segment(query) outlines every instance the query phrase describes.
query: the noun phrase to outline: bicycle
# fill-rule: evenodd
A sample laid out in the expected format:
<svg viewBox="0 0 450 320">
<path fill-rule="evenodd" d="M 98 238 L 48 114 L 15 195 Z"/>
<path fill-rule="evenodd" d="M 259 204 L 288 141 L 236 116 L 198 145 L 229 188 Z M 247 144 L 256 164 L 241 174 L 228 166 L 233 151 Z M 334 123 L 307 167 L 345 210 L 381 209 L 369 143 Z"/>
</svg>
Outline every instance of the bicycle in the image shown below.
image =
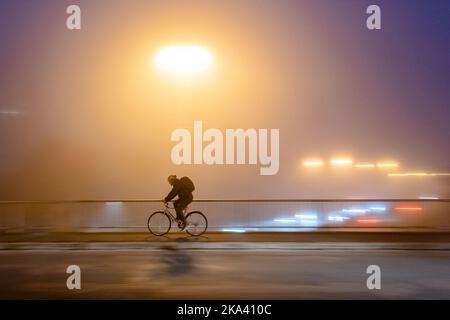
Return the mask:
<svg viewBox="0 0 450 320">
<path fill-rule="evenodd" d="M 167 234 L 170 230 L 173 222 L 178 222 L 178 219 L 173 215 L 169 209 L 175 209 L 174 207 L 170 207 L 166 202 L 164 211 L 156 211 L 150 215 L 147 222 L 147 226 L 149 230 L 153 235 L 160 236 Z M 190 211 L 185 217 L 186 221 L 186 225 L 185 229 L 187 233 L 193 236 L 199 236 L 206 232 L 208 225 L 208 221 L 206 217 L 202 212 L 198 211 Z M 183 214 L 187 211 L 187 207 L 183 210 Z M 179 224 L 178 227 L 181 229 Z"/>
</svg>

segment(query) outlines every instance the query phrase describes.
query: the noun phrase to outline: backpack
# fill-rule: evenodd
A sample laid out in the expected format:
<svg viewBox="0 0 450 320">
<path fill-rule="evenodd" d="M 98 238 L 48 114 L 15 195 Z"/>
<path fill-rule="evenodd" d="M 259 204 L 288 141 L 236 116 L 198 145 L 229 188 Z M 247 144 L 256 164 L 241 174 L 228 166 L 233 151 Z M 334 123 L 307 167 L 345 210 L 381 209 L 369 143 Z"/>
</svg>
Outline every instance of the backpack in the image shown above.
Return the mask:
<svg viewBox="0 0 450 320">
<path fill-rule="evenodd" d="M 191 179 L 185 176 L 180 179 L 180 181 L 182 184 L 183 189 L 191 193 L 195 190 L 195 187 Z"/>
</svg>

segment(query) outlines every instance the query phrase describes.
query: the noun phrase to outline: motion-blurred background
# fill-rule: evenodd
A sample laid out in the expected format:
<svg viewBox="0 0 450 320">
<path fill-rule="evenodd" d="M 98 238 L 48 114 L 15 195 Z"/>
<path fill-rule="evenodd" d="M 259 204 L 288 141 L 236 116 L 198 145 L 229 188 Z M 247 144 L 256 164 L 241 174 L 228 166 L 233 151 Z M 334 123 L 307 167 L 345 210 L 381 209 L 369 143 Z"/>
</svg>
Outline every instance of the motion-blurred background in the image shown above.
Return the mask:
<svg viewBox="0 0 450 320">
<path fill-rule="evenodd" d="M 366 28 L 368 1 L 232 1 L 77 1 L 82 13 L 82 30 L 66 29 L 66 8 L 71 1 L 0 1 L 0 200 L 62 199 L 160 198 L 168 191 L 167 174 L 188 175 L 196 182 L 196 198 L 346 198 L 449 197 L 449 177 L 444 175 L 450 171 L 449 148 L 450 127 L 449 2 L 398 1 L 382 3 L 382 29 L 373 31 Z M 202 120 L 205 128 L 280 128 L 280 170 L 276 176 L 259 176 L 259 165 L 172 165 L 170 152 L 175 143 L 170 141 L 170 133 L 179 127 L 193 131 L 193 120 Z M 214 59 L 208 71 L 193 77 L 178 79 L 155 68 L 154 56 L 162 47 L 178 43 L 196 44 L 208 48 Z M 351 164 L 342 166 L 332 164 L 333 159 L 351 159 Z M 396 166 L 379 167 L 386 162 Z"/>
</svg>

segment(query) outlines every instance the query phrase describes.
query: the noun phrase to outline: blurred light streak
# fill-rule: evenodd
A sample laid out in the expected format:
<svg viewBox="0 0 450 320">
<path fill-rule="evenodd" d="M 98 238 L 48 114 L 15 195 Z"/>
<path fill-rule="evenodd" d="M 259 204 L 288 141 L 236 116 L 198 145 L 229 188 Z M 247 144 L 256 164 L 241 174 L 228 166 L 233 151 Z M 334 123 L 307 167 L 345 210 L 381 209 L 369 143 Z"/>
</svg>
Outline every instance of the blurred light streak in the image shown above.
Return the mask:
<svg viewBox="0 0 450 320">
<path fill-rule="evenodd" d="M 382 211 L 382 212 L 386 211 L 386 207 L 369 207 L 369 210 L 374 211 Z"/>
<path fill-rule="evenodd" d="M 377 223 L 381 221 L 382 220 L 376 219 L 358 219 L 357 222 L 362 223 Z"/>
<path fill-rule="evenodd" d="M 319 161 L 304 161 L 303 164 L 304 166 L 311 167 L 318 167 L 323 165 L 323 162 L 318 160 Z"/>
<path fill-rule="evenodd" d="M 342 212 L 353 213 L 367 213 L 368 211 L 368 209 L 342 209 Z"/>
<path fill-rule="evenodd" d="M 309 214 L 297 214 L 294 216 L 302 220 L 317 220 L 317 215 Z"/>
<path fill-rule="evenodd" d="M 328 216 L 328 220 L 330 221 L 334 221 L 343 222 L 344 220 L 348 220 L 349 219 L 348 217 L 340 216 Z"/>
<path fill-rule="evenodd" d="M 389 162 L 386 162 L 382 163 L 378 163 L 377 166 L 379 168 L 397 168 L 399 166 L 398 163 Z"/>
<path fill-rule="evenodd" d="M 439 198 L 440 197 L 430 196 L 419 196 L 418 199 L 427 200 L 438 200 Z"/>
<path fill-rule="evenodd" d="M 425 177 L 444 176 L 450 176 L 450 173 L 431 173 L 419 172 L 417 173 L 388 173 L 388 176 L 393 177 Z"/>
<path fill-rule="evenodd" d="M 422 207 L 397 207 L 396 210 L 409 211 L 421 211 L 422 209 Z"/>
<path fill-rule="evenodd" d="M 355 164 L 355 167 L 358 168 L 374 168 L 375 166 L 375 164 L 369 163 L 361 163 L 359 164 Z"/>
<path fill-rule="evenodd" d="M 285 222 L 290 223 L 294 223 L 297 221 L 294 219 L 275 219 L 272 221 L 277 222 Z"/>
<path fill-rule="evenodd" d="M 244 233 L 247 231 L 244 229 L 225 229 L 227 228 L 221 230 L 224 232 L 229 232 L 240 233 Z"/>
<path fill-rule="evenodd" d="M 331 162 L 332 165 L 338 165 L 336 166 L 346 165 L 350 165 L 354 162 L 350 159 L 332 159 Z"/>
</svg>

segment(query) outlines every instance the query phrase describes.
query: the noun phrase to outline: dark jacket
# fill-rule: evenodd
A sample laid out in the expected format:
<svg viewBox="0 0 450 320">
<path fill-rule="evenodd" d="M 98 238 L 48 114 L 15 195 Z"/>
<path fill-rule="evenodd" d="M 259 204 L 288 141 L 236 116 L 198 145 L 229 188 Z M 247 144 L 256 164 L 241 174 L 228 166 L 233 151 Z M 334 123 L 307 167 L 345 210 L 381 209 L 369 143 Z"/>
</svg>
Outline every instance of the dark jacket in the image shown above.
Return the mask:
<svg viewBox="0 0 450 320">
<path fill-rule="evenodd" d="M 176 179 L 173 184 L 172 190 L 169 193 L 165 198 L 164 200 L 167 202 L 171 201 L 175 196 L 177 196 L 181 199 L 189 198 L 192 194 L 182 182 L 180 179 Z"/>
</svg>

